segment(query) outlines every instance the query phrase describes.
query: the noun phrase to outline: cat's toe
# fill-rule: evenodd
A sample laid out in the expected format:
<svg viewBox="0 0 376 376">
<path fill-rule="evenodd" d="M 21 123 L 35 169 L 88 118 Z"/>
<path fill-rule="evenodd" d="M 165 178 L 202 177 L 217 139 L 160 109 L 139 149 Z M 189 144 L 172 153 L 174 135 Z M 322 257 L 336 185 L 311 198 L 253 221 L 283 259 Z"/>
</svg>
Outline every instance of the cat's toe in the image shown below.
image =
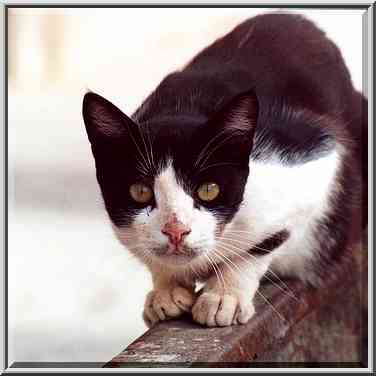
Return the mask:
<svg viewBox="0 0 376 376">
<path fill-rule="evenodd" d="M 167 320 L 165 319 L 176 317 L 182 314 L 182 310 L 176 305 L 172 298 L 172 293 L 168 290 L 156 290 L 154 296 L 153 303 L 153 307 L 156 312 L 161 320 Z"/>
<path fill-rule="evenodd" d="M 222 298 L 221 303 L 216 314 L 216 322 L 218 326 L 228 326 L 232 324 L 237 307 L 237 300 L 234 296 L 226 294 Z"/>
<path fill-rule="evenodd" d="M 233 322 L 235 324 L 246 324 L 254 314 L 255 312 L 254 306 L 253 303 L 246 301 L 241 301 L 237 308 L 236 314 L 235 314 Z"/>
<path fill-rule="evenodd" d="M 226 294 L 222 295 L 215 293 L 206 292 L 199 297 L 192 310 L 192 315 L 194 320 L 199 323 L 210 327 L 217 326 L 229 326 L 233 324 L 245 324 L 253 315 L 255 311 L 252 302 L 234 295 Z"/>
<path fill-rule="evenodd" d="M 195 296 L 194 293 L 185 288 L 178 286 L 177 285 L 172 292 L 172 297 L 175 304 L 182 310 L 186 312 L 190 311 L 193 305 L 195 300 Z"/>
<path fill-rule="evenodd" d="M 147 296 L 144 307 L 143 315 L 143 319 L 145 323 L 149 328 L 153 326 L 158 322 L 160 321 L 160 319 L 155 311 L 153 307 L 153 303 L 154 291 L 150 291 Z"/>
<path fill-rule="evenodd" d="M 143 317 L 145 324 L 149 327 L 153 326 L 160 321 L 162 321 L 180 316 L 187 308 L 191 302 L 191 298 L 188 294 L 178 290 L 175 294 L 175 298 L 179 303 L 175 303 L 173 296 L 175 290 L 171 291 L 166 289 L 167 290 L 154 290 L 150 292 L 147 296 L 144 308 Z"/>
<path fill-rule="evenodd" d="M 212 326 L 216 326 L 215 316 L 218 310 L 221 300 L 220 294 L 212 293 L 203 293 L 198 299 L 193 307 L 192 312 L 193 319 L 197 322 L 203 325 Z"/>
</svg>

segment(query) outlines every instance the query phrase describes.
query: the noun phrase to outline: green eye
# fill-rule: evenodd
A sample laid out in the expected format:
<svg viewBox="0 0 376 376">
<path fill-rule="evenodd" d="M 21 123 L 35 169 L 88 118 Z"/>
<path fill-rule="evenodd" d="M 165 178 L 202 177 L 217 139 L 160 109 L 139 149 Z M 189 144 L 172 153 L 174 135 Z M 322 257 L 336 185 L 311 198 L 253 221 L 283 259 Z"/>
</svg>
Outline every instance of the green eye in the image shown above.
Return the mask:
<svg viewBox="0 0 376 376">
<path fill-rule="evenodd" d="M 130 194 L 133 199 L 134 200 L 139 203 L 148 203 L 153 197 L 153 193 L 151 189 L 146 185 L 141 183 L 137 183 L 130 186 Z"/>
<path fill-rule="evenodd" d="M 220 190 L 219 186 L 215 183 L 204 183 L 198 188 L 197 193 L 199 198 L 203 201 L 211 201 L 215 199 L 218 195 L 220 191 Z"/>
</svg>

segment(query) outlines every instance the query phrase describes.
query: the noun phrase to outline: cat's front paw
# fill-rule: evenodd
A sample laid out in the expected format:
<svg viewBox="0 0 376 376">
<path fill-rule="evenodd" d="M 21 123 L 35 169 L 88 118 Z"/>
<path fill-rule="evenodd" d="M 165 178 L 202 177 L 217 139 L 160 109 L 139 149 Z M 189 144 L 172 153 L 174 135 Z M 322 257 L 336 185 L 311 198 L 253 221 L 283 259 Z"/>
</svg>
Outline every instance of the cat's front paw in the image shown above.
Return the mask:
<svg viewBox="0 0 376 376">
<path fill-rule="evenodd" d="M 217 326 L 228 326 L 234 324 L 245 324 L 252 317 L 255 312 L 253 304 L 248 295 L 247 297 L 233 294 L 221 294 L 209 291 L 203 293 L 197 300 L 192 309 L 192 315 L 194 320 L 199 323 L 210 327 Z"/>
<path fill-rule="evenodd" d="M 166 320 L 171 318 L 175 318 L 186 312 L 190 311 L 195 299 L 194 293 L 185 288 L 177 285 L 174 289 L 160 289 L 154 290 L 148 293 L 144 307 L 143 318 L 147 326 L 151 327 L 160 321 Z"/>
</svg>

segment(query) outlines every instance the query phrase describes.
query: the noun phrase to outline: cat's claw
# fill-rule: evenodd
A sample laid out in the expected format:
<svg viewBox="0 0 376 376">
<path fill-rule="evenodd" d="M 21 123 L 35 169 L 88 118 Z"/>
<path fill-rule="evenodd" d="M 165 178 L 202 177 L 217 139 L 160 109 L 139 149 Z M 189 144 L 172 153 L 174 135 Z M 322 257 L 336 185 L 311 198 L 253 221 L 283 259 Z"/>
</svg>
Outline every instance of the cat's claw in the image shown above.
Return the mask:
<svg viewBox="0 0 376 376">
<path fill-rule="evenodd" d="M 229 326 L 233 324 L 245 324 L 252 317 L 255 312 L 254 307 L 249 297 L 242 297 L 229 294 L 219 294 L 215 292 L 204 292 L 197 300 L 192 309 L 192 315 L 194 320 L 199 323 L 210 327 L 219 326 Z"/>
<path fill-rule="evenodd" d="M 190 311 L 195 299 L 194 293 L 183 287 L 177 286 L 172 289 L 159 289 L 149 292 L 146 298 L 143 315 L 144 322 L 150 328 L 160 321 L 163 321 L 168 319 L 175 318 L 186 312 Z"/>
</svg>

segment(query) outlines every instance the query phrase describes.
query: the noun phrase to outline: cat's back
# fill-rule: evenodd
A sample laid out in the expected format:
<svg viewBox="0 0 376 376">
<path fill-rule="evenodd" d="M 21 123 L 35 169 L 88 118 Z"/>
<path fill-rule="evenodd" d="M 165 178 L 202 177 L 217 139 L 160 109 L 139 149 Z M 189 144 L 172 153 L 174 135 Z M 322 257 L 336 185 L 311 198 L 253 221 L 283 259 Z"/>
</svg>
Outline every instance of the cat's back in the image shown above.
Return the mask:
<svg viewBox="0 0 376 376">
<path fill-rule="evenodd" d="M 199 53 L 185 68 L 181 73 L 203 75 L 214 75 L 218 77 L 231 77 L 232 92 L 241 92 L 250 88 L 254 88 L 259 97 L 277 97 L 304 105 L 322 113 L 326 113 L 342 107 L 344 103 L 353 92 L 350 76 L 342 57 L 341 53 L 335 44 L 312 22 L 301 15 L 285 13 L 269 13 L 256 16 L 243 22 L 230 32 Z"/>
<path fill-rule="evenodd" d="M 245 21 L 204 49 L 191 60 L 185 69 L 200 69 L 212 64 L 213 62 L 230 63 L 235 61 L 239 63 L 251 64 L 255 69 L 256 63 L 262 63 L 268 65 L 274 64 L 290 66 L 294 64 L 316 65 L 318 57 L 323 64 L 322 58 L 329 63 L 336 59 L 335 47 L 321 30 L 311 21 L 299 14 L 283 13 L 269 13 L 256 16 Z"/>
<path fill-rule="evenodd" d="M 245 21 L 207 47 L 199 53 L 182 69 L 168 75 L 148 98 L 135 114 L 135 118 L 142 122 L 157 114 L 172 114 L 177 110 L 209 116 L 225 103 L 240 93 L 253 89 L 256 93 L 262 109 L 270 108 L 272 102 L 282 102 L 302 108 L 308 108 L 317 113 L 325 114 L 342 112 L 352 102 L 354 91 L 348 71 L 338 48 L 313 22 L 298 14 L 278 13 L 270 13 L 256 16 Z"/>
</svg>

